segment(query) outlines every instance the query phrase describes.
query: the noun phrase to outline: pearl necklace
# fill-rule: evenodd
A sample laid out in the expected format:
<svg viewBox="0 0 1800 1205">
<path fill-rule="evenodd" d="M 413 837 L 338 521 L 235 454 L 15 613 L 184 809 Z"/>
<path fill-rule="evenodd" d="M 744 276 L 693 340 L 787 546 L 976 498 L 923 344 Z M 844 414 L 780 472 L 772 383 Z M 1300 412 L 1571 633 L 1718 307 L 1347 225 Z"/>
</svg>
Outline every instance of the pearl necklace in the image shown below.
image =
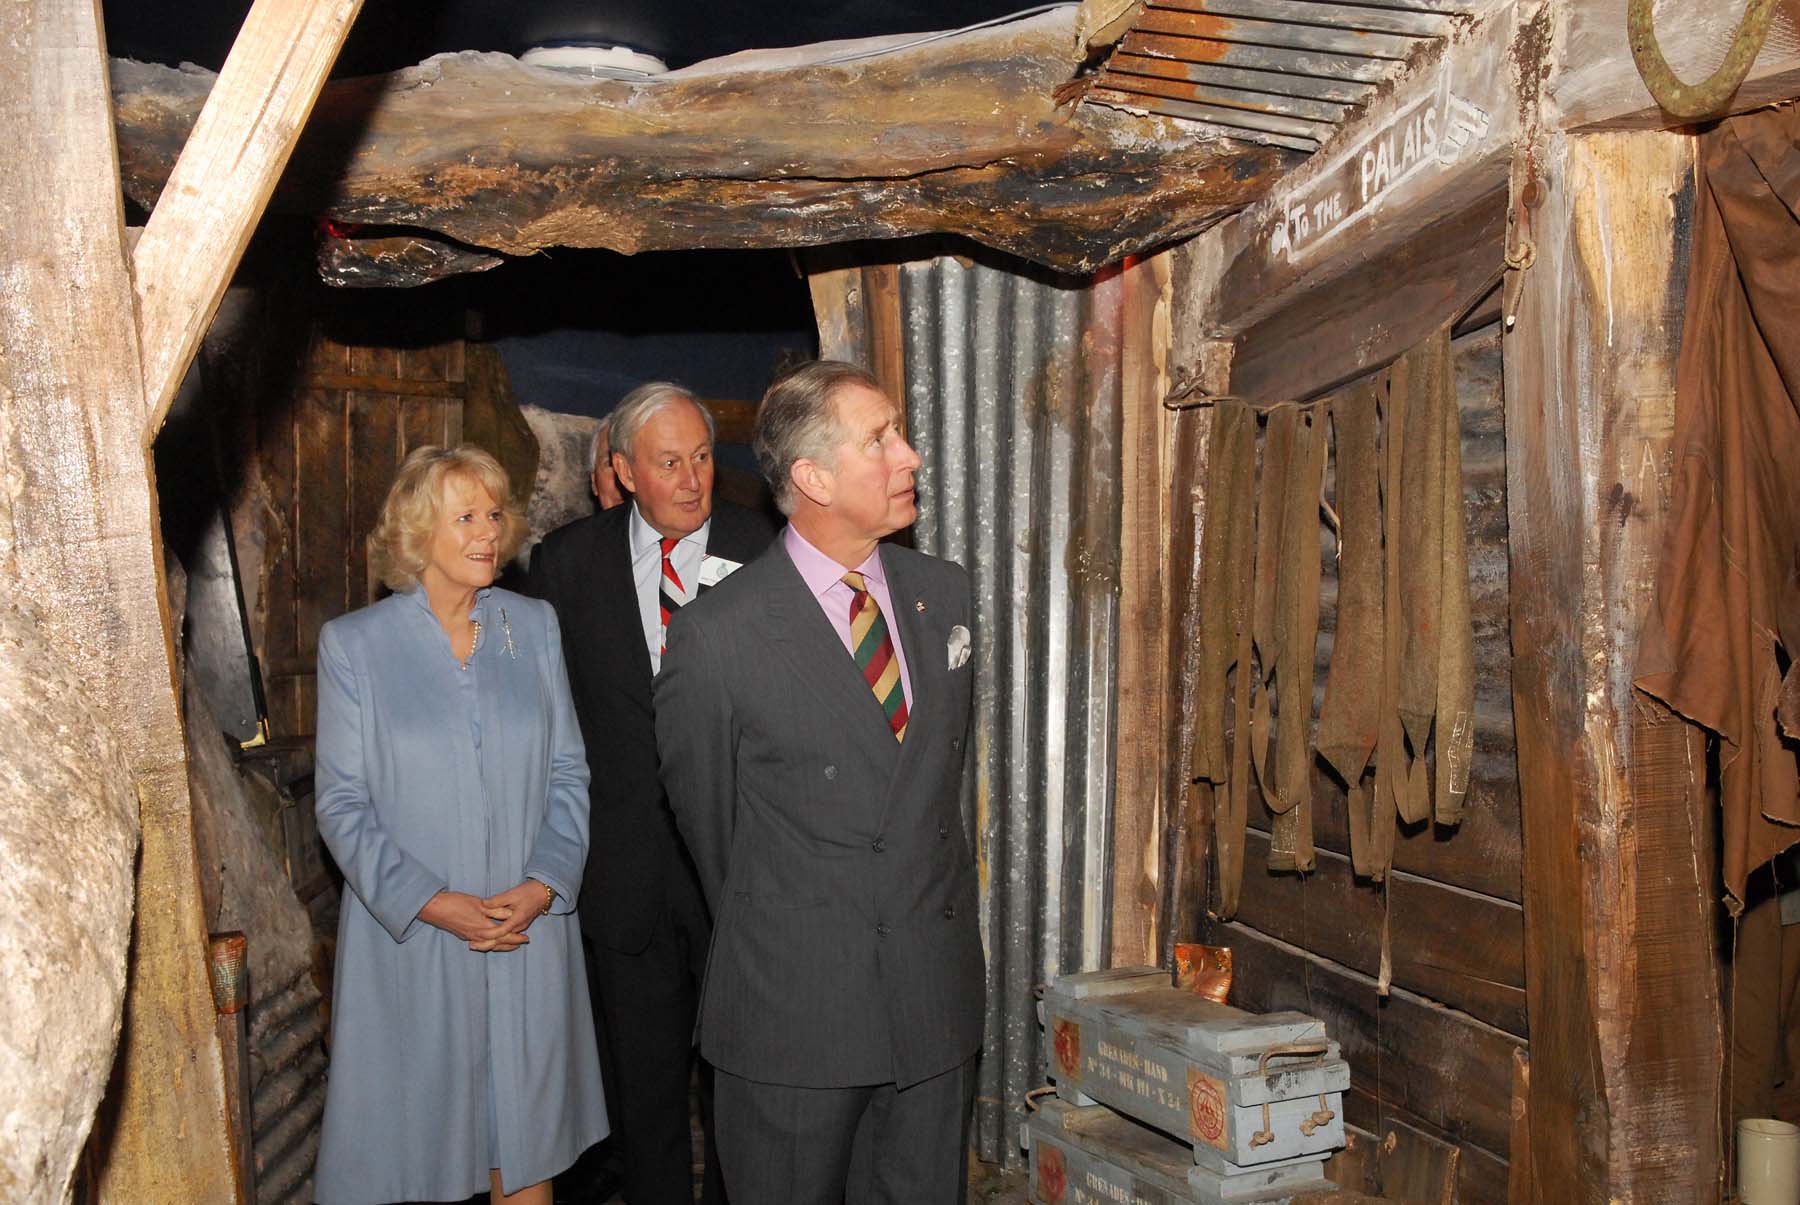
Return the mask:
<svg viewBox="0 0 1800 1205">
<path fill-rule="evenodd" d="M 469 657 L 462 660 L 459 664 L 459 669 L 466 671 L 468 662 L 473 656 L 479 644 L 482 625 L 479 619 L 472 619 L 473 630 Z"/>
</svg>

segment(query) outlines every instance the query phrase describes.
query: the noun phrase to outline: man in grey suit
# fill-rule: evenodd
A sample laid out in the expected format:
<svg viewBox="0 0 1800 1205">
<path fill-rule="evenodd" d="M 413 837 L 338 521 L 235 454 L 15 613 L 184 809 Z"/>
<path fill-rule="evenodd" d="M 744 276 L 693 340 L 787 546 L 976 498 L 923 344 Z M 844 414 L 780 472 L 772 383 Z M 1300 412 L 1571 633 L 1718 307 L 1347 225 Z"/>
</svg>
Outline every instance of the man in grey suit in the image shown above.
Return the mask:
<svg viewBox="0 0 1800 1205">
<path fill-rule="evenodd" d="M 968 1118 L 983 1017 L 985 970 L 977 923 L 977 872 L 965 840 L 959 805 L 971 700 L 970 585 L 960 566 L 879 540 L 914 522 L 917 455 L 901 435 L 899 410 L 869 374 L 850 364 L 822 361 L 801 366 L 770 387 L 756 417 L 755 452 L 789 524 L 766 553 L 674 619 L 655 694 L 663 782 L 716 922 L 699 1021 L 701 1052 L 717 1070 L 716 1113 L 720 1159 L 733 1205 L 958 1202 L 964 1193 Z"/>
</svg>

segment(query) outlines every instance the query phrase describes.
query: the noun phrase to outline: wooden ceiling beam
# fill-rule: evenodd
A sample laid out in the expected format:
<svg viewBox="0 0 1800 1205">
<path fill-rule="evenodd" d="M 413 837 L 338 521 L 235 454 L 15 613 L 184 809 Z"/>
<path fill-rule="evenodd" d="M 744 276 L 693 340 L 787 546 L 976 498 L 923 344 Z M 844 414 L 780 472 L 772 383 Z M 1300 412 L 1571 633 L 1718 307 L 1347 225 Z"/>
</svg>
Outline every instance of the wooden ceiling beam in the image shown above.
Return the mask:
<svg viewBox="0 0 1800 1205">
<path fill-rule="evenodd" d="M 362 0 L 256 0 L 159 194 L 133 257 L 146 406 L 145 443 L 154 439 L 295 144 Z"/>
<path fill-rule="evenodd" d="M 1299 156 L 1287 150 L 1199 137 L 1173 120 L 1081 106 L 1056 107 L 1052 94 L 1075 68 L 1074 11 L 1062 11 L 906 50 L 832 63 L 758 59 L 677 73 L 652 83 L 594 80 L 527 66 L 498 53 L 446 55 L 390 76 L 328 83 L 271 207 L 344 221 L 441 234 L 467 247 L 520 255 L 555 247 L 603 247 L 626 253 L 663 249 L 808 246 L 951 232 L 1062 271 L 1083 272 L 1201 231 L 1262 194 Z M 207 73 L 114 62 L 119 144 L 126 193 L 139 203 L 156 203 L 182 140 L 213 80 Z"/>
</svg>

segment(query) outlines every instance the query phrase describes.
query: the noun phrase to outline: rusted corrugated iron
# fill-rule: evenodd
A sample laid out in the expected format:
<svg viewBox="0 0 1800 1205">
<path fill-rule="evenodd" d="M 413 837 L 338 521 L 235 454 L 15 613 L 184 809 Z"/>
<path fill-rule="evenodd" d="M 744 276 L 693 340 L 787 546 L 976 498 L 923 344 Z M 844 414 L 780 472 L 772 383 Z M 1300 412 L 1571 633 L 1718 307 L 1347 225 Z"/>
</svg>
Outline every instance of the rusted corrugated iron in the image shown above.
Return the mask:
<svg viewBox="0 0 1800 1205">
<path fill-rule="evenodd" d="M 1088 283 L 1031 276 L 941 258 L 901 268 L 901 297 L 909 436 L 920 450 L 918 548 L 962 563 L 973 577 L 977 628 L 974 719 L 965 813 L 975 831 L 983 888 L 983 936 L 988 958 L 987 1016 L 976 1106 L 977 1148 L 982 1157 L 1018 1167 L 1025 1093 L 1044 1081 L 1034 988 L 1062 973 L 1103 966 L 1107 956 L 1119 578 L 1122 288 L 1116 270 Z"/>
<path fill-rule="evenodd" d="M 1397 75 L 1422 48 L 1450 34 L 1459 16 L 1480 7 L 1476 0 L 1385 0 L 1376 3 L 1348 4 L 1310 0 L 1154 0 L 1140 13 L 1084 94 L 1088 103 L 1178 118 L 1206 134 L 1309 151 L 1316 149 L 1381 83 Z"/>
<path fill-rule="evenodd" d="M 289 984 L 260 994 L 249 1010 L 251 1046 L 253 1150 L 257 1205 L 281 1205 L 312 1200 L 312 1177 L 324 1105 L 327 1064 L 325 1049 L 326 1024 L 318 990 L 305 972 Z"/>
</svg>

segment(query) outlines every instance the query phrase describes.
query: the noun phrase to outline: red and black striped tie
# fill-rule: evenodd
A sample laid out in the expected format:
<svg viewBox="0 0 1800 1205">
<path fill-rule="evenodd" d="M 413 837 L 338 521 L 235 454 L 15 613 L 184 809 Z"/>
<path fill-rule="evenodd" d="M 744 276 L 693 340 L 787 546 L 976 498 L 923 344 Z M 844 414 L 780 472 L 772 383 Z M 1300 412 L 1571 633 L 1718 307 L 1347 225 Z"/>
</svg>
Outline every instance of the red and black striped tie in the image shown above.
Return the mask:
<svg viewBox="0 0 1800 1205">
<path fill-rule="evenodd" d="M 682 596 L 685 592 L 685 588 L 671 561 L 671 555 L 680 539 L 666 537 L 660 540 L 661 554 L 661 573 L 659 583 L 659 612 L 660 618 L 659 651 L 666 654 L 668 627 L 672 614 L 683 605 Z"/>
</svg>

